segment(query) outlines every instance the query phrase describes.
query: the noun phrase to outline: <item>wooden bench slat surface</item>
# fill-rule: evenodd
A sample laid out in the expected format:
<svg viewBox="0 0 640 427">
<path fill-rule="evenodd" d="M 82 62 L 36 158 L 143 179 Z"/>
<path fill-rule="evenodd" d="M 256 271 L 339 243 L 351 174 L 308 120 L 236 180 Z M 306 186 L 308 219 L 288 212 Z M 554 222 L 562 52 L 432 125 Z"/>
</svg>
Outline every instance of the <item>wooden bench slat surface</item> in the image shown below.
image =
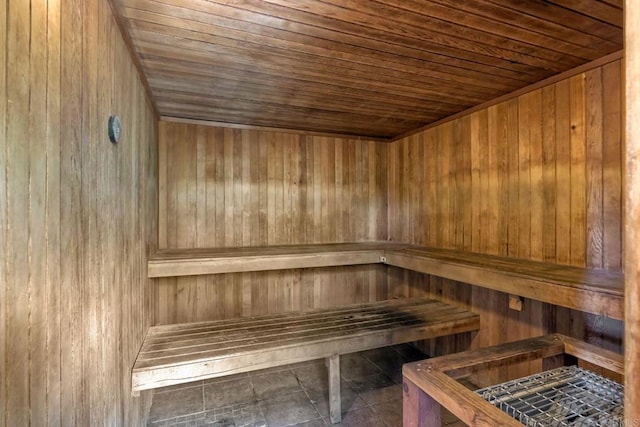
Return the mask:
<svg viewBox="0 0 640 427">
<path fill-rule="evenodd" d="M 148 334 L 168 336 L 180 336 L 190 332 L 218 328 L 233 330 L 234 327 L 243 328 L 250 325 L 267 323 L 277 320 L 282 322 L 309 319 L 322 319 L 328 317 L 343 315 L 344 316 L 359 314 L 381 310 L 393 305 L 401 305 L 406 307 L 412 304 L 424 304 L 423 300 L 394 299 L 375 302 L 354 304 L 340 307 L 314 309 L 306 311 L 297 311 L 248 317 L 233 318 L 224 320 L 207 321 L 187 323 L 162 325 L 150 329 Z"/>
<path fill-rule="evenodd" d="M 380 263 L 442 277 L 487 288 L 616 319 L 623 319 L 624 281 L 623 273 L 589 269 L 481 254 L 387 242 L 360 242 L 354 243 L 206 249 L 164 249 L 149 260 L 149 277 L 159 277 L 320 267 Z"/>
<path fill-rule="evenodd" d="M 288 327 L 278 323 L 274 323 L 266 328 L 248 328 L 242 336 L 228 337 L 224 333 L 217 336 L 204 336 L 195 340 L 191 343 L 176 339 L 168 342 L 164 339 L 158 344 L 155 336 L 149 336 L 143 344 L 140 354 L 146 360 L 172 357 L 177 356 L 189 359 L 194 353 L 231 352 L 238 352 L 247 343 L 251 345 L 260 345 L 264 347 L 277 347 L 289 340 L 308 337 L 322 337 L 329 336 L 340 337 L 358 333 L 366 333 L 383 328 L 391 329 L 397 326 L 438 323 L 442 320 L 446 321 L 476 317 L 475 315 L 460 308 L 433 301 L 421 300 L 425 302 L 423 309 L 416 310 L 412 307 L 392 305 L 388 312 L 372 316 L 368 316 L 360 321 L 355 322 L 350 319 L 339 318 L 328 324 L 313 322 L 293 330 Z"/>
<path fill-rule="evenodd" d="M 620 286 L 623 277 L 621 273 L 539 262 L 534 261 L 447 250 L 427 248 L 405 248 L 407 249 L 395 250 L 391 249 L 384 254 L 389 255 L 404 255 L 422 259 L 436 260 L 442 263 L 492 270 L 507 275 L 522 277 L 535 277 L 548 282 L 568 286 L 578 286 L 586 288 L 591 288 L 614 294 L 620 294 L 622 290 Z"/>
<path fill-rule="evenodd" d="M 361 304 L 341 310 L 316 310 L 308 314 L 315 316 L 322 315 L 323 322 L 304 323 L 292 331 L 291 325 L 304 319 L 305 313 L 249 318 L 247 330 L 241 330 L 238 320 L 231 321 L 202 322 L 194 325 L 198 334 L 210 328 L 215 331 L 221 331 L 227 324 L 240 334 L 217 344 L 217 337 L 205 336 L 194 340 L 191 327 L 184 325 L 184 329 L 176 329 L 174 325 L 152 327 L 146 337 L 132 372 L 132 388 L 136 391 L 248 371 L 302 361 L 315 359 L 407 342 L 479 329 L 479 316 L 459 308 L 436 301 L 419 298 L 410 298 L 370 304 L 376 309 L 369 310 L 369 304 Z M 357 313 L 358 308 L 365 314 L 355 322 L 344 313 Z M 186 333 L 186 342 L 179 339 L 180 333 Z M 173 345 L 166 338 L 177 338 Z"/>
<path fill-rule="evenodd" d="M 467 253 L 449 250 L 413 247 L 402 249 L 385 251 L 386 263 L 393 266 L 429 274 L 553 304 L 622 320 L 624 316 L 624 294 L 623 290 L 624 276 L 620 273 L 566 266 L 486 255 Z"/>
<path fill-rule="evenodd" d="M 302 343 L 307 344 L 311 338 L 317 342 L 329 340 L 338 340 L 382 332 L 386 335 L 394 331 L 408 330 L 417 327 L 425 327 L 424 323 L 416 320 L 410 322 L 386 324 L 381 321 L 375 324 L 367 326 L 367 333 L 353 331 L 349 334 L 337 334 L 335 330 L 316 331 L 316 333 L 279 334 L 265 337 L 269 340 L 239 341 L 220 348 L 214 345 L 210 347 L 205 344 L 197 348 L 178 348 L 174 350 L 166 350 L 166 355 L 152 357 L 140 366 L 154 366 L 160 363 L 165 365 L 170 364 L 179 364 L 189 358 L 210 358 L 229 357 L 230 353 L 239 353 L 257 350 L 277 349 Z M 447 325 L 452 325 L 451 329 L 469 320 L 469 316 L 459 315 L 446 319 Z M 433 326 L 433 331 L 439 331 L 436 336 L 441 336 L 443 332 L 450 330 L 435 321 L 426 326 Z M 407 340 L 414 341 L 418 339 Z"/>
<path fill-rule="evenodd" d="M 147 351 L 156 351 L 163 348 L 164 345 L 175 346 L 179 344 L 186 346 L 196 345 L 203 340 L 217 339 L 219 343 L 241 340 L 256 334 L 261 333 L 265 336 L 269 336 L 280 333 L 292 334 L 302 331 L 316 331 L 341 328 L 346 331 L 367 325 L 372 325 L 378 322 L 386 322 L 386 324 L 399 323 L 407 323 L 417 319 L 419 321 L 424 314 L 424 311 L 413 311 L 403 315 L 370 317 L 365 319 L 360 319 L 356 321 L 348 320 L 342 320 L 328 321 L 325 323 L 311 322 L 301 323 L 292 327 L 278 328 L 272 328 L 266 327 L 258 329 L 249 329 L 230 334 L 226 334 L 222 331 L 211 333 L 203 333 L 173 340 L 164 338 L 154 342 L 144 349 Z M 428 315 L 434 319 L 440 315 L 451 316 L 453 312 L 449 310 L 440 309 L 429 312 Z"/>
<path fill-rule="evenodd" d="M 252 344 L 260 344 L 266 346 L 279 345 L 286 340 L 311 336 L 316 337 L 332 335 L 346 335 L 359 332 L 366 328 L 369 332 L 381 326 L 390 329 L 396 326 L 404 326 L 422 323 L 427 315 L 434 322 L 441 318 L 452 321 L 458 314 L 463 319 L 470 314 L 461 310 L 457 313 L 451 310 L 441 310 L 434 313 L 415 312 L 404 315 L 390 316 L 382 316 L 356 322 L 345 321 L 339 322 L 332 322 L 326 325 L 310 324 L 291 329 L 275 328 L 256 330 L 247 330 L 244 334 L 228 337 L 223 334 L 206 335 L 190 341 L 178 340 L 173 342 L 167 341 L 152 344 L 145 349 L 146 356 L 150 358 L 155 354 L 159 357 L 168 357 L 172 355 L 181 355 L 193 354 L 197 352 L 207 352 L 239 349 L 248 342 Z"/>
</svg>

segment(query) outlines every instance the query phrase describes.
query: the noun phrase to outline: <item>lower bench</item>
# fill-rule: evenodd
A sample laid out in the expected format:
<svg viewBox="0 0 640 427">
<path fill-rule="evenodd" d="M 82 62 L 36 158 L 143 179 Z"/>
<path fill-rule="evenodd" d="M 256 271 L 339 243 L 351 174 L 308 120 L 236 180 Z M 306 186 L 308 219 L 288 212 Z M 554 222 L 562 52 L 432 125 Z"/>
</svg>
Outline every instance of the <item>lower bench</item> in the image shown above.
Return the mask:
<svg viewBox="0 0 640 427">
<path fill-rule="evenodd" d="M 339 355 L 408 342 L 471 331 L 479 330 L 479 316 L 466 310 L 437 301 L 423 298 L 410 298 L 355 305 L 345 307 L 216 321 L 158 326 L 149 329 L 132 371 L 132 390 L 134 395 L 143 390 L 217 377 L 321 358 L 327 358 L 329 369 L 329 396 L 331 420 L 335 423 L 341 420 Z"/>
</svg>

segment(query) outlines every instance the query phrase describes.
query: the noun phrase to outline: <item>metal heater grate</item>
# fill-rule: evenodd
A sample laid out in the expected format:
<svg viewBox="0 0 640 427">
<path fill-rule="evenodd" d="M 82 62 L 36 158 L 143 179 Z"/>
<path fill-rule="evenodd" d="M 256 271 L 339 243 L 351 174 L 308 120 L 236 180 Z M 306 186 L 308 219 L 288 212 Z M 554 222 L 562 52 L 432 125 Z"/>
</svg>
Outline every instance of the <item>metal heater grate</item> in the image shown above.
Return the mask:
<svg viewBox="0 0 640 427">
<path fill-rule="evenodd" d="M 603 426 L 619 427 L 624 425 L 623 414 L 623 386 L 613 381 L 575 366 L 558 368 L 475 391 L 482 397 L 527 426 Z"/>
</svg>

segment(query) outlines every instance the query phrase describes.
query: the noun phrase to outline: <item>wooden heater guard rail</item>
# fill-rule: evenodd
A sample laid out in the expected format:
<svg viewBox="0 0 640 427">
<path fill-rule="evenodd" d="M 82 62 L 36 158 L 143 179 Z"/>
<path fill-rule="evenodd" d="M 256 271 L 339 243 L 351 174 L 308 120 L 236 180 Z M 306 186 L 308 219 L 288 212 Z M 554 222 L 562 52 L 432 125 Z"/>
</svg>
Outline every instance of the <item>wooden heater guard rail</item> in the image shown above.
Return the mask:
<svg viewBox="0 0 640 427">
<path fill-rule="evenodd" d="M 339 355 L 447 335 L 478 330 L 480 325 L 479 315 L 441 302 L 422 298 L 405 298 L 393 300 L 335 308 L 206 322 L 150 327 L 132 371 L 132 387 L 134 395 L 142 390 L 228 375 L 321 358 L 327 358 L 329 369 L 329 396 L 331 421 L 335 423 L 341 420 Z"/>
<path fill-rule="evenodd" d="M 623 356 L 560 334 L 555 334 L 459 353 L 403 365 L 403 427 L 441 427 L 441 410 L 443 406 L 468 425 L 479 426 L 522 426 L 522 424 L 459 383 L 456 380 L 485 369 L 502 367 L 512 363 L 543 359 L 543 371 L 565 365 L 565 357 L 571 356 L 594 364 L 619 374 L 623 375 Z"/>
<path fill-rule="evenodd" d="M 589 269 L 452 250 L 430 248 L 387 242 L 361 242 L 355 243 L 207 249 L 166 249 L 159 252 L 148 261 L 148 274 L 150 278 L 211 274 L 368 264 L 381 263 L 462 282 L 611 318 L 622 320 L 624 301 L 624 278 L 621 273 Z"/>
</svg>

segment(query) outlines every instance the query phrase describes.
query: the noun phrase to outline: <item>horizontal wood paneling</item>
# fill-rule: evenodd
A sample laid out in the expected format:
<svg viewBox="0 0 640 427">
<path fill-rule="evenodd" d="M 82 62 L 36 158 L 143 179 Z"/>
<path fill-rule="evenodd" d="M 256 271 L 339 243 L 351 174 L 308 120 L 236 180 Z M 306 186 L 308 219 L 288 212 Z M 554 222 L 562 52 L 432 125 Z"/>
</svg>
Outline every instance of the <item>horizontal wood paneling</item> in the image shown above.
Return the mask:
<svg viewBox="0 0 640 427">
<path fill-rule="evenodd" d="M 130 370 L 148 327 L 153 323 L 153 297 L 156 289 L 146 275 L 147 255 L 157 249 L 157 120 L 107 1 L 20 1 L 4 2 L 0 10 L 0 239 L 0 426 L 143 425 L 151 395 L 133 399 L 130 393 Z M 119 145 L 110 144 L 107 134 L 108 115 L 117 114 L 122 118 L 122 139 Z"/>
<path fill-rule="evenodd" d="M 386 239 L 387 144 L 371 141 L 204 126 L 161 121 L 160 125 L 159 182 L 160 191 L 159 234 L 161 248 L 193 248 L 349 242 Z M 186 278 L 159 279 L 159 291 L 156 306 L 158 324 L 213 319 L 379 300 L 386 295 L 384 266 L 359 266 L 333 269 L 313 269 Z"/>
<path fill-rule="evenodd" d="M 622 5 L 585 1 L 525 2 L 514 0 L 486 0 L 469 3 L 449 0 L 382 0 L 372 1 L 350 0 L 280 0 L 231 2 L 220 0 L 114 0 L 124 20 L 162 115 L 240 124 L 383 137 L 396 136 L 616 51 L 622 48 Z"/>
<path fill-rule="evenodd" d="M 621 270 L 622 243 L 621 98 L 621 61 L 615 61 L 576 76 L 459 118 L 392 144 L 389 150 L 389 231 L 391 240 L 430 246 L 617 271 Z M 565 333 L 617 351 L 621 350 L 622 322 L 526 300 L 522 313 L 507 309 L 508 295 L 432 277 L 416 278 L 414 273 L 396 272 L 390 276 L 390 293 L 439 295 L 466 303 L 483 316 L 482 328 L 472 345 L 486 346 L 549 332 Z M 455 345 L 450 342 L 440 349 L 445 351 Z"/>
</svg>

